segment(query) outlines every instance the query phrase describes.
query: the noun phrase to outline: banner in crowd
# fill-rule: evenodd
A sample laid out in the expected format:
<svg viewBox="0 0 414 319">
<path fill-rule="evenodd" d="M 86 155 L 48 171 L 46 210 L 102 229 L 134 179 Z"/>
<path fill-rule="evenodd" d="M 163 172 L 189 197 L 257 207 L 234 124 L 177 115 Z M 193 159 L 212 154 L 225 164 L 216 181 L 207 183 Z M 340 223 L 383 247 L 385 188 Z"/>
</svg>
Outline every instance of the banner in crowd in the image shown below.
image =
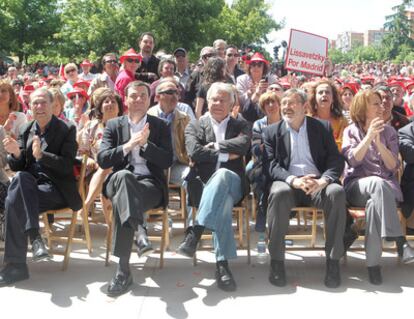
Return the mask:
<svg viewBox="0 0 414 319">
<path fill-rule="evenodd" d="M 328 39 L 324 37 L 303 31 L 291 29 L 289 44 L 285 62 L 285 69 L 318 75 L 323 75 L 324 72 L 325 62 L 328 57 Z"/>
</svg>

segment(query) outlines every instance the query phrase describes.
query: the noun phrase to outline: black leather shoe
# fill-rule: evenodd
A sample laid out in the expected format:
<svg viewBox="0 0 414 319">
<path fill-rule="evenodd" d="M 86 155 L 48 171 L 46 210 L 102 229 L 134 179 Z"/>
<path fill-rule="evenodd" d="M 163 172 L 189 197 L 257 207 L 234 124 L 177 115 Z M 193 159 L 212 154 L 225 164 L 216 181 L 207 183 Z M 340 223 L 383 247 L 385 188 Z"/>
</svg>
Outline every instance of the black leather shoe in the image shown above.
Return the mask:
<svg viewBox="0 0 414 319">
<path fill-rule="evenodd" d="M 378 285 L 382 284 L 382 279 L 381 270 L 380 266 L 375 266 L 371 267 L 367 267 L 369 276 L 369 280 L 371 284 Z"/>
<path fill-rule="evenodd" d="M 271 263 L 269 277 L 269 282 L 273 285 L 280 287 L 282 287 L 286 286 L 286 277 L 284 261 L 272 260 L 271 259 Z"/>
<path fill-rule="evenodd" d="M 218 264 L 216 268 L 216 272 L 215 275 L 217 283 L 218 288 L 219 288 L 225 291 L 235 291 L 236 289 L 236 283 L 230 270 L 227 265 Z"/>
<path fill-rule="evenodd" d="M 120 274 L 116 274 L 114 278 L 112 278 L 112 279 L 108 285 L 107 291 L 107 295 L 110 296 L 118 296 L 123 294 L 128 291 L 128 289 L 132 284 L 133 282 L 131 273 L 130 272 L 127 276 Z"/>
<path fill-rule="evenodd" d="M 50 256 L 43 240 L 41 237 L 37 237 L 32 243 L 32 248 L 33 260 L 36 261 L 48 258 L 50 258 Z"/>
<path fill-rule="evenodd" d="M 352 228 L 350 227 L 348 227 L 345 232 L 344 235 L 343 239 L 344 245 L 344 254 L 346 254 L 346 253 L 358 237 L 358 232 Z"/>
<path fill-rule="evenodd" d="M 136 244 L 138 248 L 137 252 L 139 257 L 143 257 L 148 256 L 154 252 L 154 250 L 151 244 L 151 243 L 146 235 L 141 235 L 137 237 Z"/>
<path fill-rule="evenodd" d="M 27 265 L 24 263 L 20 264 L 16 264 L 8 263 L 0 272 L 0 287 L 13 284 L 16 282 L 24 280 L 29 278 L 29 275 Z"/>
<path fill-rule="evenodd" d="M 339 260 L 334 260 L 328 259 L 326 263 L 326 273 L 324 282 L 326 287 L 331 288 L 336 288 L 340 286 L 341 282 L 339 264 Z"/>
<path fill-rule="evenodd" d="M 193 257 L 195 253 L 197 248 L 198 240 L 192 228 L 191 227 L 187 229 L 185 238 L 176 251 L 179 254 L 189 257 Z"/>
</svg>

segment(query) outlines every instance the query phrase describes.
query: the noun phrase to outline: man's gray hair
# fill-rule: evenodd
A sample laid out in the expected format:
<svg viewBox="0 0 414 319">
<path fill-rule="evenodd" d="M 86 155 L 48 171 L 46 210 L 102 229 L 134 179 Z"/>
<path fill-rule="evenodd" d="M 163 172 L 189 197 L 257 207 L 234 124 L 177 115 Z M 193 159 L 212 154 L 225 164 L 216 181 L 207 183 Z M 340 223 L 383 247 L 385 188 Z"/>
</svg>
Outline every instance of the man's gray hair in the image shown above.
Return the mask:
<svg viewBox="0 0 414 319">
<path fill-rule="evenodd" d="M 295 95 L 299 96 L 300 99 L 302 104 L 305 104 L 307 101 L 307 95 L 304 90 L 295 88 L 292 88 L 284 92 L 281 98 L 281 100 L 282 100 L 287 97 L 292 97 L 290 96 Z"/>
<path fill-rule="evenodd" d="M 216 82 L 212 84 L 207 93 L 207 101 L 209 101 L 213 95 L 214 95 L 218 92 L 224 92 L 228 94 L 230 98 L 231 103 L 231 107 L 233 107 L 236 99 L 235 98 L 235 92 L 232 84 L 221 82 Z"/>
<path fill-rule="evenodd" d="M 46 95 L 49 100 L 50 103 L 53 103 L 54 99 L 54 97 L 51 91 L 50 91 L 45 87 L 40 87 L 42 88 L 38 88 L 30 94 L 30 103 L 31 103 L 33 96 L 37 95 L 42 94 Z"/>
</svg>

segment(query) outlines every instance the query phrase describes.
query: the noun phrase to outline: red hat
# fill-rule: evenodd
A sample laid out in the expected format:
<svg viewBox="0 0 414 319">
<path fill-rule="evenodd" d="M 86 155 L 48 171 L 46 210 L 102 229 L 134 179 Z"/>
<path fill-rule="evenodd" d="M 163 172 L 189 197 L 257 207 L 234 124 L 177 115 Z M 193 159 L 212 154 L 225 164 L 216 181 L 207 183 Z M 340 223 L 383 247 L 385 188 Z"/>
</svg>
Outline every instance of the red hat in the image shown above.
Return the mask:
<svg viewBox="0 0 414 319">
<path fill-rule="evenodd" d="M 375 82 L 375 78 L 371 76 L 364 76 L 366 77 L 362 77 L 361 80 L 362 84 L 373 84 Z"/>
<path fill-rule="evenodd" d="M 388 85 L 389 87 L 400 86 L 405 92 L 406 88 L 403 82 L 395 80 L 393 80 L 389 82 Z"/>
<path fill-rule="evenodd" d="M 355 82 L 347 82 L 349 83 L 345 83 L 342 87 L 342 89 L 341 87 L 342 92 L 347 88 L 352 91 L 354 95 L 359 91 L 360 87 L 359 83 Z"/>
<path fill-rule="evenodd" d="M 257 52 L 255 53 L 254 53 L 252 57 L 247 62 L 247 64 L 251 64 L 253 62 L 262 62 L 266 64 L 270 64 L 269 63 L 264 57 L 261 53 Z"/>
<path fill-rule="evenodd" d="M 86 98 L 84 99 L 89 99 L 89 97 L 85 90 L 82 89 L 78 87 L 75 87 L 74 90 L 68 93 L 67 92 L 67 96 L 69 99 L 73 96 L 79 94 Z"/>
<path fill-rule="evenodd" d="M 91 67 L 95 64 L 91 63 L 88 59 L 86 59 L 79 65 L 82 66 L 89 66 Z"/>
<path fill-rule="evenodd" d="M 411 94 L 412 91 L 413 93 L 414 87 L 414 80 L 410 80 L 412 81 L 407 81 L 405 85 L 407 91 Z"/>
<path fill-rule="evenodd" d="M 140 62 L 142 61 L 142 56 L 136 52 L 133 48 L 130 48 L 130 49 L 123 53 L 123 54 L 120 58 L 120 63 L 122 64 L 126 58 L 137 58 L 141 61 Z"/>
<path fill-rule="evenodd" d="M 80 80 L 79 80 L 73 84 L 73 86 L 74 88 L 79 87 L 82 85 L 86 85 L 89 89 L 90 83 L 88 81 Z"/>
<path fill-rule="evenodd" d="M 23 91 L 29 93 L 29 94 L 35 91 L 35 89 L 33 85 L 26 85 L 23 87 Z"/>
<path fill-rule="evenodd" d="M 291 83 L 285 78 L 281 78 L 279 82 L 277 83 L 280 84 L 286 91 L 286 89 L 290 89 L 291 87 Z"/>
</svg>

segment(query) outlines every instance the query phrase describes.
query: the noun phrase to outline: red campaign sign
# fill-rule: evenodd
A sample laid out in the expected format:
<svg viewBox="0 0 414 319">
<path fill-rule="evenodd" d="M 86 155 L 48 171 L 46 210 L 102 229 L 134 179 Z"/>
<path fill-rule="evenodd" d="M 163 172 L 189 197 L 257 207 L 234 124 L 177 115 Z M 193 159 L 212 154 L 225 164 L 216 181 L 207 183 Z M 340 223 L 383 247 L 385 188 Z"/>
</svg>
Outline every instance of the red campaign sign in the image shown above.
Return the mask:
<svg viewBox="0 0 414 319">
<path fill-rule="evenodd" d="M 307 32 L 294 29 L 291 29 L 290 38 L 285 63 L 285 69 L 318 75 L 324 75 L 325 63 L 328 57 L 328 39 L 324 37 Z"/>
</svg>

